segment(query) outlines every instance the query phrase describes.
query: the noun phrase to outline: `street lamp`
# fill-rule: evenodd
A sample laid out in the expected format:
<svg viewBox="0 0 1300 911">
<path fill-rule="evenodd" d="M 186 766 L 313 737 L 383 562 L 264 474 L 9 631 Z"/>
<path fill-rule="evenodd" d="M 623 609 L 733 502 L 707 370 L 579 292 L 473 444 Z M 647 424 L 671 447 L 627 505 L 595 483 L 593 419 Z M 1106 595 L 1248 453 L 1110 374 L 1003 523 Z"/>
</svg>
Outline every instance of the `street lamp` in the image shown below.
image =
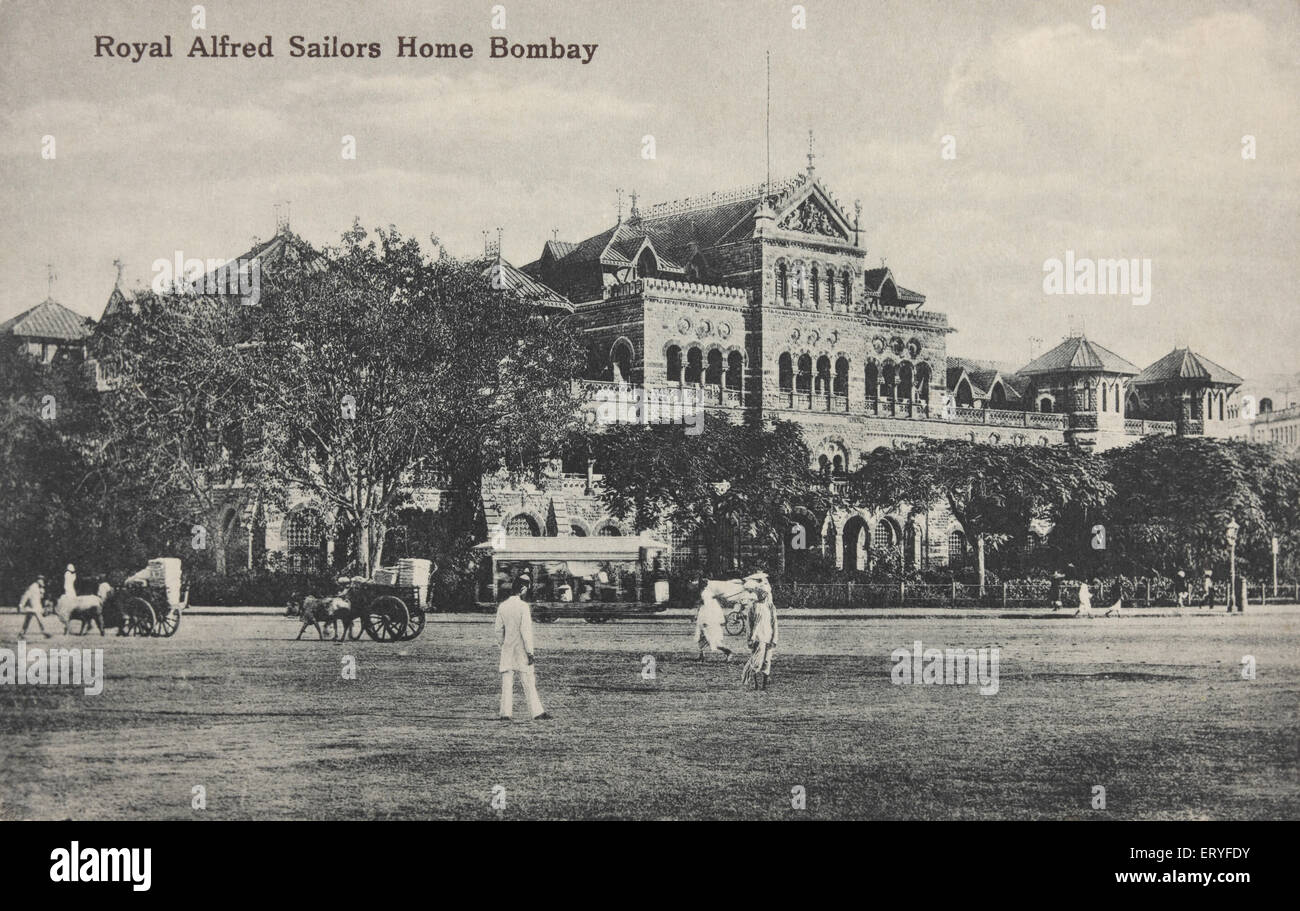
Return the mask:
<svg viewBox="0 0 1300 911">
<path fill-rule="evenodd" d="M 1230 552 L 1230 588 L 1227 601 L 1227 609 L 1230 614 L 1236 602 L 1235 567 L 1235 549 L 1240 525 L 1231 517 L 1229 523 L 1224 531 Z M 1237 606 L 1240 613 L 1240 605 Z"/>
</svg>

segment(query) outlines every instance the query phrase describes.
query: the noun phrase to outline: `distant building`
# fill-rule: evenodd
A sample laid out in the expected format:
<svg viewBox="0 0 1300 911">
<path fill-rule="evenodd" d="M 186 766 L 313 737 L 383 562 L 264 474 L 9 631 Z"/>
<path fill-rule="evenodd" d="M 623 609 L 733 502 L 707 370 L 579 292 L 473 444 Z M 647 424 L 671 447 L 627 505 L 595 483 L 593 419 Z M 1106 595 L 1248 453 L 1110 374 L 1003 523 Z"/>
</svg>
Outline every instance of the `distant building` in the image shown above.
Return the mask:
<svg viewBox="0 0 1300 911">
<path fill-rule="evenodd" d="M 8 336 L 18 339 L 25 351 L 47 365 L 60 353 L 80 358 L 84 356 L 86 339 L 90 336 L 93 322 L 56 301 L 52 297 L 0 324 L 0 336 Z"/>
</svg>

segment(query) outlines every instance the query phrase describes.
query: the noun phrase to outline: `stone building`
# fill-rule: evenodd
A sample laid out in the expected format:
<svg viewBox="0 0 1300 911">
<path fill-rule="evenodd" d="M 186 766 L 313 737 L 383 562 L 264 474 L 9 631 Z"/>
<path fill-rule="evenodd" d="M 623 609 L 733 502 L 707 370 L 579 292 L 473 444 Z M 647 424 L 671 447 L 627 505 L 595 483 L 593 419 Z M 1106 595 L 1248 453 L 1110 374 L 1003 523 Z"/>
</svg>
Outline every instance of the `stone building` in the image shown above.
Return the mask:
<svg viewBox="0 0 1300 911">
<path fill-rule="evenodd" d="M 690 394 L 716 414 L 796 421 L 833 491 L 866 451 L 928 438 L 951 438 L 1005 445 L 1074 445 L 1099 451 L 1151 434 L 1207 433 L 1236 412 L 1233 392 L 1242 380 L 1199 355 L 1181 349 L 1143 370 L 1091 339 L 1074 334 L 1024 367 L 950 356 L 946 347 L 954 328 L 923 294 L 902 285 L 888 266 L 868 263 L 860 203 L 847 210 L 817 177 L 811 163 L 805 172 L 782 182 L 640 208 L 634 198 L 628 216 L 584 241 L 545 241 L 537 259 L 517 269 L 494 252 L 485 260 L 484 279 L 529 296 L 551 310 L 571 312 L 584 334 L 589 358 L 581 382 L 597 393 L 630 390 L 667 397 Z M 942 565 L 967 553 L 964 532 L 943 507 L 910 521 L 904 515 L 879 515 L 842 501 L 828 515 L 791 515 L 791 531 L 841 569 L 863 569 L 882 549 L 896 549 L 907 566 Z M 553 466 L 542 484 L 517 487 L 487 478 L 481 508 L 486 524 L 513 536 L 630 534 L 630 525 L 604 514 L 597 498 L 600 466 Z M 329 515 L 320 504 L 298 499 L 284 516 L 269 514 L 234 490 L 216 518 L 220 568 L 248 565 L 266 552 L 282 552 L 291 566 L 319 566 L 332 556 L 323 531 Z M 433 479 L 411 479 L 415 507 L 436 513 L 452 495 Z M 270 270 L 284 246 L 280 234 L 246 254 Z M 676 559 L 689 559 L 699 546 L 668 529 L 659 532 L 674 545 Z M 396 552 L 405 530 L 393 529 Z M 739 561 L 740 547 L 722 548 Z"/>
</svg>

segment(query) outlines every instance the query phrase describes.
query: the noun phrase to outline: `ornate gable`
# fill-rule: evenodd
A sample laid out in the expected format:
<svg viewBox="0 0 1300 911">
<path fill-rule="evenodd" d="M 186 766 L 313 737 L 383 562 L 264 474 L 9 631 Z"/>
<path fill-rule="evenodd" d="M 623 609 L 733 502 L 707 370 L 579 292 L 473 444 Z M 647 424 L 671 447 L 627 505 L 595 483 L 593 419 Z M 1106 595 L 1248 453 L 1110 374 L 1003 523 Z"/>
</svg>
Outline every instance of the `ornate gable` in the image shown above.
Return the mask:
<svg viewBox="0 0 1300 911">
<path fill-rule="evenodd" d="M 841 214 L 825 201 L 821 194 L 813 190 L 780 217 L 777 223 L 781 229 L 828 237 L 843 241 L 848 241 L 851 228 Z"/>
</svg>

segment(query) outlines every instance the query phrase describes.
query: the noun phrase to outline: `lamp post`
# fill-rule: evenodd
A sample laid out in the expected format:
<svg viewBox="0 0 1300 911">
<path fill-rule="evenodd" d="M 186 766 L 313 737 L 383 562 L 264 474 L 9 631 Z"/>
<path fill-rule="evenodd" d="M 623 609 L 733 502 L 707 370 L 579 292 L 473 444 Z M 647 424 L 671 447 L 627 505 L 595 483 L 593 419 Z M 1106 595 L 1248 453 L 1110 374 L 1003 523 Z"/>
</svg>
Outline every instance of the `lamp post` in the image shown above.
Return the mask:
<svg viewBox="0 0 1300 911">
<path fill-rule="evenodd" d="M 1277 560 L 1279 552 L 1279 539 L 1275 534 L 1271 539 L 1273 590 L 1273 594 L 1276 600 L 1278 594 L 1277 567 Z"/>
<path fill-rule="evenodd" d="M 1227 610 L 1230 614 L 1237 603 L 1235 578 L 1235 550 L 1238 533 L 1240 527 L 1233 517 L 1229 522 L 1225 530 L 1225 534 L 1230 552 L 1230 588 L 1227 601 Z M 1239 612 L 1241 606 L 1237 605 Z"/>
</svg>

